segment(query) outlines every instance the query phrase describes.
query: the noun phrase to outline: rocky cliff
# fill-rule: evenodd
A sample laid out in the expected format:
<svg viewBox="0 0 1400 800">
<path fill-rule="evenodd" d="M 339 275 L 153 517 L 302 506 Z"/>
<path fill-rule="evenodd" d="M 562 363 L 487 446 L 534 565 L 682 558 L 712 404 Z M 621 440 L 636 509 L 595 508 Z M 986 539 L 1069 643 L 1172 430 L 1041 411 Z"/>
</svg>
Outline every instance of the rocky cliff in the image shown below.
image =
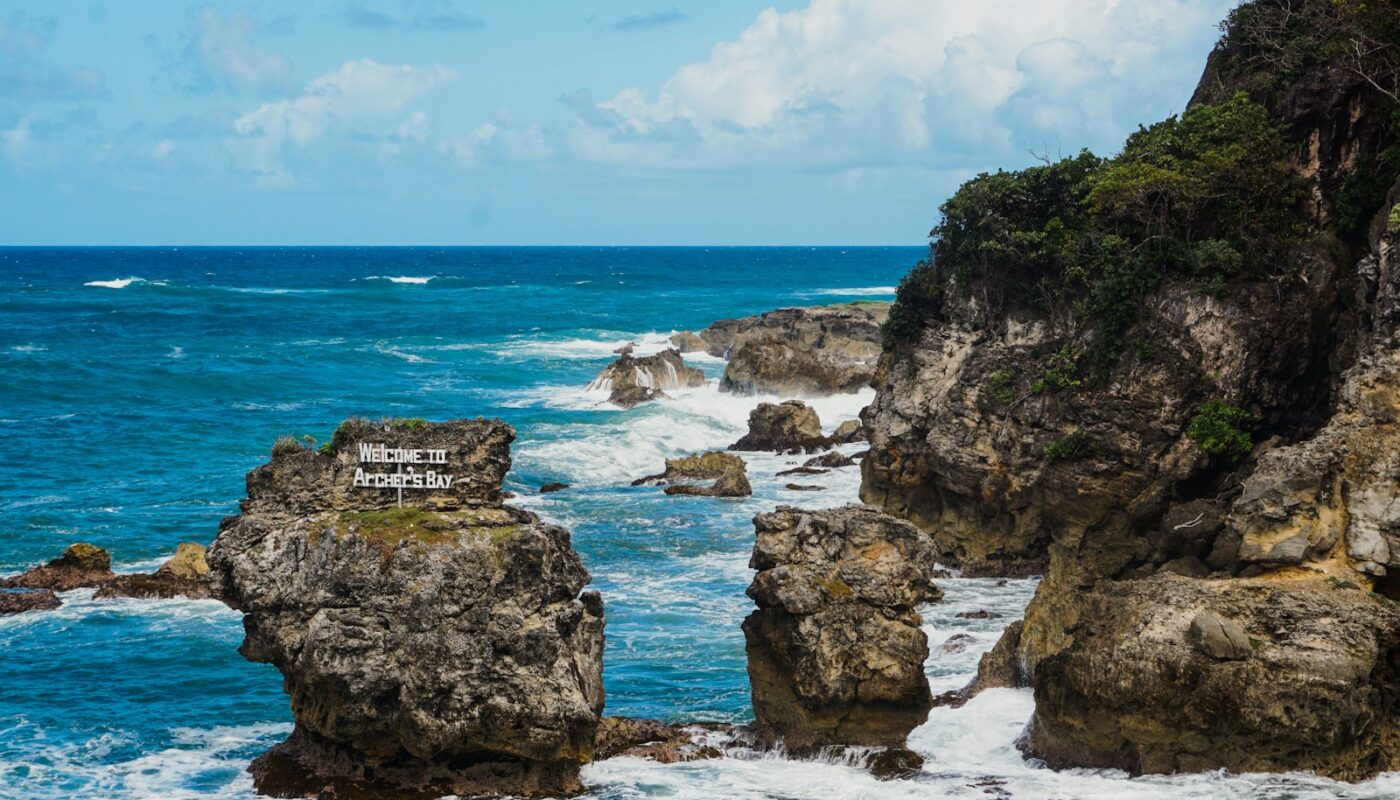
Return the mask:
<svg viewBox="0 0 1400 800">
<path fill-rule="evenodd" d="M 354 419 L 341 426 L 325 452 L 279 446 L 271 462 L 251 472 L 241 515 L 225 520 L 208 556 L 213 594 L 245 615 L 244 657 L 273 664 L 281 673 L 297 725 L 290 739 L 253 763 L 258 791 L 283 798 L 315 794 L 330 785 L 340 797 L 435 797 L 447 794 L 559 794 L 579 790 L 578 767 L 591 759 L 603 700 L 601 673 L 603 622 L 600 596 L 583 590 L 590 578 L 570 544 L 569 531 L 500 502 L 500 482 L 510 465 L 511 428 L 500 421 L 464 420 L 435 424 L 409 419 L 377 423 Z M 414 475 L 434 474 L 430 486 L 405 489 L 402 507 L 396 489 L 378 488 L 376 475 L 405 475 L 420 457 L 431 464 L 414 468 Z"/>
<path fill-rule="evenodd" d="M 1056 765 L 1115 766 L 1134 771 L 1303 768 L 1352 779 L 1395 767 L 1394 731 L 1399 722 L 1392 555 L 1400 522 L 1397 254 L 1400 144 L 1396 101 L 1400 11 L 1391 5 L 1256 0 L 1235 10 L 1188 111 L 1135 133 L 1115 159 L 1086 154 L 1022 172 L 978 176 L 945 204 L 929 260 L 905 278 L 888 322 L 875 402 L 863 416 L 872 451 L 863 462 L 862 497 L 929 530 L 941 558 L 975 572 L 1047 571 L 1013 647 L 1000 648 L 1007 673 L 1034 684 L 1037 703 L 1029 750 Z"/>
</svg>

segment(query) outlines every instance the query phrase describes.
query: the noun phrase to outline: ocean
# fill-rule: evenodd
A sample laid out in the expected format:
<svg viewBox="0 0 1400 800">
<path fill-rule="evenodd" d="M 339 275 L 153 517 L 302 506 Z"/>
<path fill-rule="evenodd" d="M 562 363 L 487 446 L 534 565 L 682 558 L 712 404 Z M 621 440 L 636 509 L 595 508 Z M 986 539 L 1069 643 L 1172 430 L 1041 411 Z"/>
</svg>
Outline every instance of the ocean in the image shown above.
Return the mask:
<svg viewBox="0 0 1400 800">
<path fill-rule="evenodd" d="M 785 306 L 892 298 L 895 284 L 925 251 L 902 248 L 0 248 L 0 574 L 19 572 L 85 540 L 111 550 L 117 571 L 150 571 L 182 541 L 211 542 L 221 518 L 235 512 L 246 472 L 267 460 L 272 442 L 283 434 L 324 440 L 346 416 L 500 417 L 516 427 L 511 501 L 567 527 L 607 604 L 606 713 L 668 720 L 745 721 L 751 717 L 740 622 L 746 614 L 753 515 L 781 503 L 818 508 L 856 502 L 860 475 L 850 468 L 811 478 L 824 492 L 790 492 L 775 474 L 798 458 L 746 454 L 755 496 L 741 500 L 671 497 L 629 481 L 660 470 L 664 458 L 728 445 L 744 433 L 748 411 L 761 400 L 718 393 L 719 359 L 687 355 L 712 378 L 710 386 L 677 392 L 677 399 L 622 412 L 583 387 L 629 341 L 642 353 L 660 350 L 672 332 Z M 291 731 L 291 716 L 276 669 L 241 658 L 241 617 L 216 601 L 97 600 L 79 589 L 57 611 L 0 617 L 0 798 L 252 798 L 246 763 Z M 1390 798 L 1400 795 L 1400 775 L 1349 786 L 1307 776 L 1161 776 L 1132 779 L 1117 771 L 1052 771 L 1022 759 L 1015 744 L 1034 708 L 1029 690 L 991 690 L 960 709 L 937 709 L 909 741 L 928 761 L 916 781 L 880 782 L 849 764 L 787 761 L 778 755 L 671 765 L 620 757 L 584 768 L 592 798 L 1277 798 Z M 959 687 L 1034 592 L 1035 580 L 943 580 L 948 602 L 923 610 L 933 652 L 927 666 L 936 693 Z M 814 400 L 826 428 L 855 417 L 873 393 Z M 945 653 L 938 646 L 958 632 L 972 635 L 973 647 Z M 539 496 L 537 487 L 552 480 L 572 484 L 566 491 Z M 971 610 L 993 610 L 997 619 L 959 619 Z"/>
</svg>

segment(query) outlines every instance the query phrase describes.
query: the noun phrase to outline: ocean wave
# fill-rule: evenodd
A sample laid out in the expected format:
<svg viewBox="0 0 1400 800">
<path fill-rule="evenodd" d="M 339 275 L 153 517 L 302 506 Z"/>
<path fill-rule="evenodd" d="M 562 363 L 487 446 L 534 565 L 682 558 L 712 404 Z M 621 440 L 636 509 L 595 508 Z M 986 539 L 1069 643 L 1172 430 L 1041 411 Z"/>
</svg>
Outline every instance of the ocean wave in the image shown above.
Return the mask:
<svg viewBox="0 0 1400 800">
<path fill-rule="evenodd" d="M 576 338 L 556 339 L 525 337 L 510 339 L 494 348 L 493 353 L 503 357 L 537 357 L 567 359 L 586 359 L 593 360 L 616 357 L 618 350 L 630 344 L 634 346 L 633 354 L 639 356 L 651 355 L 673 347 L 670 338 L 676 331 L 664 332 L 652 332 L 629 337 L 621 334 L 614 335 L 610 332 L 599 332 L 607 338 Z M 705 354 L 689 353 L 684 356 L 689 360 L 699 360 L 712 358 Z"/>
<path fill-rule="evenodd" d="M 147 283 L 146 279 L 138 277 L 129 277 L 125 278 L 106 280 L 95 280 L 84 283 L 84 286 L 118 289 L 125 288 L 133 284 Z"/>
<path fill-rule="evenodd" d="M 666 457 L 729 446 L 747 431 L 748 414 L 761 402 L 782 402 L 778 396 L 743 396 L 719 392 L 713 381 L 708 386 L 670 391 L 674 399 L 647 404 L 626 412 L 608 403 L 606 393 L 555 387 L 521 400 L 559 409 L 609 412 L 612 416 L 594 423 L 537 426 L 517 447 L 519 467 L 535 472 L 559 476 L 562 481 L 584 485 L 602 485 L 624 482 L 657 471 Z M 805 401 L 815 408 L 828 431 L 844 420 L 854 419 L 875 395 L 871 389 L 854 394 L 817 398 Z M 766 454 L 752 454 L 753 461 L 767 461 Z M 777 464 L 785 457 L 771 456 Z"/>
<path fill-rule="evenodd" d="M 417 285 L 423 285 L 427 284 L 439 276 L 368 276 L 363 280 L 386 280 L 396 284 Z"/>
<path fill-rule="evenodd" d="M 15 345 L 10 348 L 11 351 L 21 353 L 32 353 L 47 352 L 49 347 L 30 343 L 22 345 Z"/>
<path fill-rule="evenodd" d="M 894 296 L 898 288 L 894 286 L 875 286 L 869 287 L 835 288 L 823 289 L 802 293 L 803 296 Z"/>
</svg>

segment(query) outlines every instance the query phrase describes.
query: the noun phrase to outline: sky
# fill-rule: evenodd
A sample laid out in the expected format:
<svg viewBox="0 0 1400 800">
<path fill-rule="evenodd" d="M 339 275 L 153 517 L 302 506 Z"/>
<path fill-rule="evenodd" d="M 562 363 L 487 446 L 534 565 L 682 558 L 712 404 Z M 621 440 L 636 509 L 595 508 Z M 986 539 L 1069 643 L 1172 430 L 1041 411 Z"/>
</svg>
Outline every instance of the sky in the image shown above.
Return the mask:
<svg viewBox="0 0 1400 800">
<path fill-rule="evenodd" d="M 1085 148 L 1111 155 L 1137 126 L 1183 111 L 1233 0 L 785 0 L 774 3 L 737 0 L 332 0 L 185 3 L 178 0 L 0 0 L 0 244 L 916 245 L 925 242 L 941 201 L 978 172 L 1019 168 Z"/>
</svg>

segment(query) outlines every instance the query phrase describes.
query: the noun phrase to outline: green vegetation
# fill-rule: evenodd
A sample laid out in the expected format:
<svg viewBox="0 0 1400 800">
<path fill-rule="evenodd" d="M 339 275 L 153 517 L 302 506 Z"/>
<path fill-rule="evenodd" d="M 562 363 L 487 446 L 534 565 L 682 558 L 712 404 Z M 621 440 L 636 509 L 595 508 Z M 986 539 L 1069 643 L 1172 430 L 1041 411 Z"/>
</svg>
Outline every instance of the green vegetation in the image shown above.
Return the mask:
<svg viewBox="0 0 1400 800">
<path fill-rule="evenodd" d="M 1070 345 L 1064 345 L 1061 349 L 1048 358 L 1042 369 L 1041 376 L 1031 384 L 1031 391 L 1037 395 L 1048 391 L 1055 392 L 1067 389 L 1079 388 L 1084 382 L 1081 378 L 1076 377 L 1081 353 Z"/>
<path fill-rule="evenodd" d="M 389 421 L 390 426 L 401 428 L 405 430 L 416 431 L 423 430 L 429 427 L 429 422 L 422 418 L 399 418 Z"/>
<path fill-rule="evenodd" d="M 1400 235 L 1400 204 L 1396 204 L 1391 210 L 1387 224 L 1387 233 L 1390 235 Z"/>
<path fill-rule="evenodd" d="M 986 392 L 998 403 L 1004 405 L 1011 403 L 1015 398 L 1014 388 L 1016 376 L 1015 371 L 1003 369 L 995 371 L 989 374 L 986 383 Z"/>
<path fill-rule="evenodd" d="M 1090 454 L 1093 448 L 1092 441 L 1087 434 L 1081 431 L 1077 431 L 1051 442 L 1045 449 L 1045 456 L 1052 461 L 1061 461 L 1074 459 Z"/>
<path fill-rule="evenodd" d="M 272 448 L 272 457 L 274 458 L 298 452 L 302 450 L 302 446 L 295 437 L 288 435 L 283 435 L 276 440 Z"/>
<path fill-rule="evenodd" d="M 1251 437 L 1239 428 L 1248 422 L 1250 416 L 1244 410 L 1219 400 L 1213 400 L 1206 403 L 1190 422 L 1187 431 L 1188 436 L 1197 444 L 1201 451 L 1211 456 L 1226 456 L 1233 462 L 1237 462 L 1249 454 L 1253 447 Z"/>
<path fill-rule="evenodd" d="M 1353 582 L 1340 579 L 1334 576 L 1329 576 L 1327 580 L 1328 585 L 1335 590 L 1351 590 L 1360 589 L 1359 585 Z"/>
<path fill-rule="evenodd" d="M 912 341 L 942 313 L 943 294 L 951 288 L 970 298 L 990 317 L 1011 308 L 1030 308 L 1045 313 L 1059 331 L 1093 330 L 1092 356 L 1100 364 L 1116 359 L 1124 347 L 1123 334 L 1136 320 L 1142 300 L 1166 275 L 1177 274 L 1219 293 L 1230 280 L 1267 275 L 1302 238 L 1304 182 L 1289 169 L 1289 150 L 1281 131 L 1262 107 L 1240 92 L 1217 105 L 1201 105 L 1131 135 L 1119 157 L 1105 160 L 1086 152 L 1055 163 L 1019 171 L 980 175 L 962 186 L 941 208 L 941 220 L 933 232 L 932 258 L 916 267 L 901 282 L 885 333 L 889 347 Z M 1051 369 L 1071 383 L 1046 379 L 1044 389 L 1068 388 L 1076 378 L 1056 364 Z"/>
</svg>

